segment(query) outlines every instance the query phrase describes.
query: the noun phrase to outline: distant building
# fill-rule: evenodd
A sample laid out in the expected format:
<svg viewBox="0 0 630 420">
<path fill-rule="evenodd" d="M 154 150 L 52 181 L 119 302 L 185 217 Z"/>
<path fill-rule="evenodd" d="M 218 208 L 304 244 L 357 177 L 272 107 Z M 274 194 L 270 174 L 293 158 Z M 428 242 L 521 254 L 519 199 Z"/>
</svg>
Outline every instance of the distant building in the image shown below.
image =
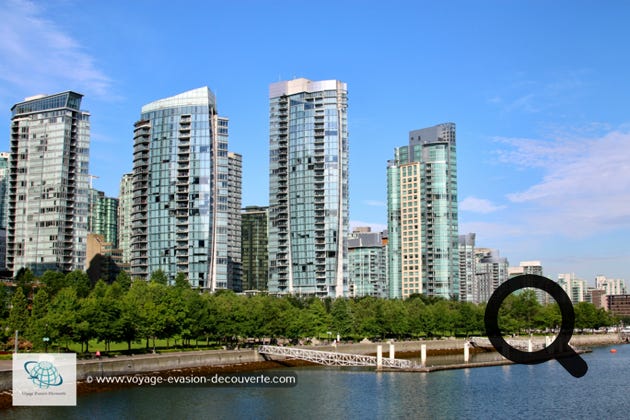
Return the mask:
<svg viewBox="0 0 630 420">
<path fill-rule="evenodd" d="M 106 241 L 103 235 L 99 234 L 89 233 L 87 239 L 87 260 L 86 271 L 90 280 L 93 284 L 102 279 L 109 283 L 113 282 L 120 271 L 121 255 L 119 251 L 113 248 L 113 244 Z"/>
<path fill-rule="evenodd" d="M 268 207 L 248 206 L 241 211 L 242 280 L 244 291 L 260 291 L 267 290 L 268 268 L 268 253 L 267 249 L 268 239 Z"/>
<path fill-rule="evenodd" d="M 241 243 L 242 237 L 241 228 L 242 182 L 242 155 L 232 152 L 228 152 L 228 181 L 227 186 L 228 218 L 229 222 L 227 228 L 228 263 L 227 272 L 228 276 L 227 283 L 230 289 L 236 291 L 242 291 L 242 247 Z M 224 184 L 219 180 L 219 190 L 220 192 Z"/>
<path fill-rule="evenodd" d="M 469 233 L 465 235 L 459 235 L 459 263 L 460 295 L 459 300 L 463 302 L 474 302 L 474 292 L 476 269 L 475 246 L 475 233 Z"/>
<path fill-rule="evenodd" d="M 473 288 L 473 302 L 478 303 L 487 302 L 498 287 L 508 279 L 508 268 L 509 264 L 507 259 L 499 256 L 499 250 L 486 248 L 475 248 L 476 265 L 475 282 Z"/>
<path fill-rule="evenodd" d="M 6 267 L 6 230 L 7 220 L 8 198 L 9 172 L 9 162 L 10 154 L 7 152 L 1 152 L 0 155 L 0 270 L 4 270 Z"/>
<path fill-rule="evenodd" d="M 382 298 L 388 297 L 389 293 L 387 282 L 387 263 L 386 246 L 383 239 L 383 234 L 378 232 L 372 232 L 368 226 L 367 228 L 356 228 L 350 233 L 348 241 L 349 268 L 349 296 L 354 297 L 372 296 Z"/>
<path fill-rule="evenodd" d="M 558 275 L 558 284 L 560 285 L 570 298 L 573 304 L 581 302 L 587 301 L 587 285 L 585 281 L 576 277 L 574 273 L 565 273 Z"/>
<path fill-rule="evenodd" d="M 348 165 L 347 84 L 337 80 L 313 81 L 301 78 L 271 84 L 269 89 L 270 115 L 269 281 L 268 288 L 270 293 L 337 297 L 346 296 L 348 287 L 347 250 L 349 190 L 348 185 Z"/>
<path fill-rule="evenodd" d="M 410 132 L 408 145 L 396 148 L 394 152 L 394 159 L 388 162 L 387 173 L 388 195 L 389 271 L 390 298 L 405 298 L 415 293 L 456 299 L 460 297 L 458 215 L 455 123 L 446 123 Z"/>
<path fill-rule="evenodd" d="M 625 294 L 621 295 L 611 295 L 607 296 L 607 304 L 609 312 L 613 315 L 618 317 L 625 318 L 630 318 L 630 294 Z"/>
<path fill-rule="evenodd" d="M 12 109 L 9 170 L 10 174 L 7 229 L 7 268 L 16 272 L 22 268 L 29 268 L 37 277 L 48 270 L 66 272 L 85 268 L 88 208 L 90 126 L 88 113 L 80 109 L 82 95 L 69 91 L 49 96 L 36 96 L 14 105 Z"/>
<path fill-rule="evenodd" d="M 522 261 L 518 267 L 508 267 L 508 274 L 509 278 L 519 275 L 530 274 L 541 276 L 543 276 L 543 267 L 540 261 Z M 533 288 L 536 294 L 538 302 L 543 305 L 545 305 L 552 302 L 552 298 L 548 293 L 543 290 L 537 288 Z"/>
<path fill-rule="evenodd" d="M 122 260 L 123 264 L 129 264 L 131 260 L 131 248 L 132 226 L 131 218 L 133 203 L 133 174 L 129 173 L 123 175 L 120 184 L 118 203 L 118 246 L 121 250 L 122 254 Z"/>
<path fill-rule="evenodd" d="M 598 275 L 600 276 L 596 276 L 596 288 L 604 290 L 606 295 L 618 295 L 627 294 L 627 291 L 624 279 L 614 279 L 608 278 L 602 275 Z"/>
<path fill-rule="evenodd" d="M 605 290 L 599 289 L 592 289 L 588 290 L 590 302 L 597 308 L 602 308 L 608 311 L 608 303 L 607 296 Z"/>
<path fill-rule="evenodd" d="M 115 248 L 117 247 L 118 237 L 118 198 L 106 197 L 104 192 L 93 189 L 90 189 L 90 197 L 88 221 L 88 231 L 95 234 L 102 235 L 106 242 L 110 243 Z"/>
</svg>

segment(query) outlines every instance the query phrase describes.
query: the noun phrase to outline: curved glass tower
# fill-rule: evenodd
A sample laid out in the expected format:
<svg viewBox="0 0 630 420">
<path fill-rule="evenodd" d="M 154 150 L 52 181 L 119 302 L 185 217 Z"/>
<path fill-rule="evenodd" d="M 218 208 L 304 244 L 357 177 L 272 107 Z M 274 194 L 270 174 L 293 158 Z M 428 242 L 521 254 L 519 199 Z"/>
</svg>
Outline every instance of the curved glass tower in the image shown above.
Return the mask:
<svg viewBox="0 0 630 420">
<path fill-rule="evenodd" d="M 347 84 L 335 80 L 311 81 L 304 78 L 271 84 L 270 89 L 270 196 L 269 219 L 269 279 L 268 288 L 270 293 L 324 296 L 344 296 L 347 292 L 348 181 Z"/>
<path fill-rule="evenodd" d="M 131 250 L 131 275 L 146 278 L 160 268 L 172 281 L 178 273 L 185 273 L 192 286 L 210 290 L 229 289 L 240 291 L 240 242 L 235 246 L 229 246 L 228 238 L 240 238 L 240 223 L 235 220 L 233 208 L 240 209 L 240 155 L 228 155 L 228 119 L 218 116 L 214 94 L 206 86 L 144 105 L 140 120 L 135 124 L 134 139 L 133 192 Z M 236 234 L 229 229 L 239 229 Z"/>
</svg>

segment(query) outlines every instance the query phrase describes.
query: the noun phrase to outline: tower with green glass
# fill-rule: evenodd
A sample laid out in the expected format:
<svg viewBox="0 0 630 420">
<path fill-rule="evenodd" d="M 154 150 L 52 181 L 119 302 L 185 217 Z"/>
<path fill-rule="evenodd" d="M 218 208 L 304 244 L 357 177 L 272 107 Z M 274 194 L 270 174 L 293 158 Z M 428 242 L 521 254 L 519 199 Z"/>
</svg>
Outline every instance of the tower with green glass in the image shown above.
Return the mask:
<svg viewBox="0 0 630 420">
<path fill-rule="evenodd" d="M 387 175 L 388 184 L 389 278 L 389 295 L 393 298 L 404 298 L 416 293 L 447 298 L 459 298 L 459 280 L 457 184 L 455 123 L 443 123 L 435 126 L 409 132 L 409 144 L 395 149 L 394 158 L 388 162 Z"/>
<path fill-rule="evenodd" d="M 347 294 L 348 172 L 347 85 L 337 80 L 311 81 L 304 78 L 270 84 L 270 170 L 269 241 L 269 276 L 268 289 L 270 293 L 339 297 Z"/>
</svg>

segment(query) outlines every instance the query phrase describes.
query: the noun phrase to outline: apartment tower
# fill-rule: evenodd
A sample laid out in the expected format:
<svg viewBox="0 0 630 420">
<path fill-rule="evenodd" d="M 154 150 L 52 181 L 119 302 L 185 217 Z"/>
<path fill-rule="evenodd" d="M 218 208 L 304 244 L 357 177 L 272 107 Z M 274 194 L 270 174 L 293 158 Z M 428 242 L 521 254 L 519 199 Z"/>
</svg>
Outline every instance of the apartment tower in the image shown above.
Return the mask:
<svg viewBox="0 0 630 420">
<path fill-rule="evenodd" d="M 88 175 L 90 132 L 89 113 L 80 110 L 82 95 L 71 91 L 48 96 L 41 95 L 28 98 L 12 107 L 9 170 L 7 234 L 7 268 L 16 272 L 22 268 L 30 268 L 37 276 L 48 270 L 66 272 L 85 268 L 88 213 Z"/>
<path fill-rule="evenodd" d="M 270 84 L 270 190 L 269 223 L 269 293 L 339 297 L 347 294 L 348 179 L 347 85 L 337 80 L 313 81 L 302 78 Z"/>
<path fill-rule="evenodd" d="M 171 282 L 178 273 L 184 273 L 193 287 L 211 291 L 222 289 L 240 290 L 240 245 L 230 244 L 229 239 L 240 241 L 240 231 L 237 236 L 231 232 L 231 226 L 240 229 L 240 223 L 235 220 L 235 197 L 230 197 L 230 192 L 235 193 L 234 183 L 238 183 L 238 204 L 240 208 L 240 158 L 230 157 L 228 150 L 228 119 L 218 116 L 214 94 L 206 86 L 150 103 L 142 107 L 141 116 L 134 129 L 132 228 L 131 243 L 131 276 L 146 278 L 159 269 L 166 273 Z M 238 167 L 230 167 L 230 160 L 238 163 Z"/>
<path fill-rule="evenodd" d="M 389 161 L 387 170 L 388 186 L 389 272 L 390 298 L 405 298 L 415 293 L 459 299 L 460 294 L 459 283 L 458 217 L 455 124 L 446 123 L 409 132 L 409 145 L 395 148 L 394 159 Z"/>
</svg>

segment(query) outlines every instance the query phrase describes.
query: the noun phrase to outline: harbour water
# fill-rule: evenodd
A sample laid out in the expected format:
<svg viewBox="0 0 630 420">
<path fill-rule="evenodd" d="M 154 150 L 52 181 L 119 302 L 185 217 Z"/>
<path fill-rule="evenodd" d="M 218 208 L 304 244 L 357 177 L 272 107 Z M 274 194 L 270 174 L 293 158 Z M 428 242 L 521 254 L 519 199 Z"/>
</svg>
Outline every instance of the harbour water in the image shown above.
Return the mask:
<svg viewBox="0 0 630 420">
<path fill-rule="evenodd" d="M 524 418 L 590 418 L 595 419 L 626 418 L 630 410 L 630 345 L 596 347 L 592 353 L 582 355 L 590 367 L 587 375 L 576 380 L 555 360 L 536 365 L 511 365 L 424 373 L 378 372 L 363 369 L 314 367 L 291 369 L 297 375 L 298 383 L 295 387 L 278 388 L 262 387 L 193 387 L 179 386 L 161 387 L 141 386 L 79 396 L 77 407 L 22 407 L 1 411 L 0 416 L 4 418 L 54 419 L 121 418 L 216 418 L 223 419 L 246 418 L 315 418 L 319 419 L 360 418 L 458 419 L 463 418 L 519 419 Z"/>
</svg>

